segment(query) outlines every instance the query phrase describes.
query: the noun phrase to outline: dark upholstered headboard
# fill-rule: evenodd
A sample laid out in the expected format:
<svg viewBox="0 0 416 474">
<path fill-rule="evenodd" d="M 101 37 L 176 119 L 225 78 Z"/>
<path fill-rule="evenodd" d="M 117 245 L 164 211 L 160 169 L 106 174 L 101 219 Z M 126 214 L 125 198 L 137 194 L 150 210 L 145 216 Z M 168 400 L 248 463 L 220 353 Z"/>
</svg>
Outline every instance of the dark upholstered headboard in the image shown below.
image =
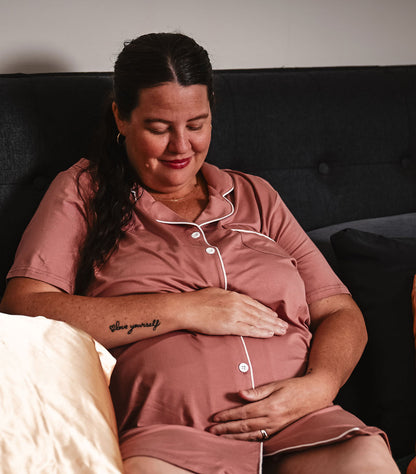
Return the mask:
<svg viewBox="0 0 416 474">
<path fill-rule="evenodd" d="M 381 68 L 289 69 L 254 71 L 221 71 L 217 81 L 218 113 L 211 160 L 226 166 L 262 175 L 274 185 L 306 230 L 351 220 L 416 211 L 416 67 Z"/>
<path fill-rule="evenodd" d="M 213 113 L 213 140 L 208 160 L 222 167 L 238 169 L 263 176 L 277 189 L 305 229 L 309 230 L 350 220 L 399 214 L 416 211 L 416 66 L 372 67 L 244 70 L 216 71 L 216 104 Z M 0 75 L 0 239 L 2 251 L 0 257 L 0 295 L 3 289 L 4 276 L 11 263 L 20 235 L 37 206 L 46 188 L 57 172 L 69 166 L 87 153 L 89 140 L 102 112 L 103 105 L 111 89 L 111 75 L 106 73 L 75 73 L 66 74 Z"/>
</svg>

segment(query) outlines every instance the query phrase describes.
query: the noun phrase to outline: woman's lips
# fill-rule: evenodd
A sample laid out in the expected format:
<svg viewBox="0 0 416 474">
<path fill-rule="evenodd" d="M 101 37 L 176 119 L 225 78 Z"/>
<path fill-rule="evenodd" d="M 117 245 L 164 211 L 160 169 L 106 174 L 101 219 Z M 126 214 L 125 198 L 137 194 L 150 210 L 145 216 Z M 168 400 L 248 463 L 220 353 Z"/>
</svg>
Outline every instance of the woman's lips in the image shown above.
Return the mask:
<svg viewBox="0 0 416 474">
<path fill-rule="evenodd" d="M 173 169 L 180 169 L 184 168 L 190 163 L 191 159 L 192 158 L 183 158 L 185 159 L 171 160 L 160 160 L 163 165 Z"/>
</svg>

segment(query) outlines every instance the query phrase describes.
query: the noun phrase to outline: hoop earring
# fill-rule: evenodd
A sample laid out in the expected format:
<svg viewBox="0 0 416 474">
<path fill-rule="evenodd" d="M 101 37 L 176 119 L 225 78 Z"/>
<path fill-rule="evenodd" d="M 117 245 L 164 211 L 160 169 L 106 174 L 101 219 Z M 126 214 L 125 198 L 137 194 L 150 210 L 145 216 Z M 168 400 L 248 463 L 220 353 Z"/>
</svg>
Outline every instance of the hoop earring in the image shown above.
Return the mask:
<svg viewBox="0 0 416 474">
<path fill-rule="evenodd" d="M 125 137 L 119 132 L 117 135 L 116 140 L 116 141 L 119 146 L 123 145 L 124 141 L 124 140 L 121 139 Z"/>
</svg>

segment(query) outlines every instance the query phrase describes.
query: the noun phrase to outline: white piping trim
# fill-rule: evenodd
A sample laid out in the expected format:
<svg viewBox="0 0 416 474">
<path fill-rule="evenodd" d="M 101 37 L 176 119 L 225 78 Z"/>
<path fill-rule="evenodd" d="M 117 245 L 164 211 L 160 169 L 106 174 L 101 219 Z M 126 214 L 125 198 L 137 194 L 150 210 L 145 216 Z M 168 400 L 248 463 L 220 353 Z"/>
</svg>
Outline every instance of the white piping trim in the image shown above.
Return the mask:
<svg viewBox="0 0 416 474">
<path fill-rule="evenodd" d="M 246 346 L 245 341 L 243 336 L 240 336 L 246 355 L 250 370 L 251 380 L 253 390 L 255 387 L 253 370 L 249 354 Z"/>
<path fill-rule="evenodd" d="M 216 247 L 215 247 L 217 251 L 223 273 L 224 279 L 224 289 L 227 290 L 228 288 L 228 280 L 227 275 L 225 269 L 224 263 L 220 252 L 218 248 Z"/>
<path fill-rule="evenodd" d="M 362 430 L 358 427 L 354 427 L 337 436 L 333 438 L 327 439 L 313 443 L 308 443 L 301 445 L 296 445 L 289 447 L 281 449 L 271 453 L 265 454 L 265 456 L 271 456 L 277 454 L 278 454 L 295 449 L 313 447 L 332 443 L 341 439 L 350 433 L 355 431 L 359 431 Z"/>
<path fill-rule="evenodd" d="M 195 226 L 199 228 L 198 224 L 194 223 L 196 222 L 180 221 L 165 221 L 157 219 L 156 218 L 156 222 L 167 224 L 176 224 L 187 225 L 191 225 Z"/>
<path fill-rule="evenodd" d="M 165 221 L 157 219 L 155 220 L 160 223 L 171 224 L 180 224 L 193 225 L 199 228 L 202 226 L 215 222 L 220 221 L 232 215 L 235 211 L 234 205 L 232 203 L 226 196 L 231 192 L 233 191 L 234 187 L 232 187 L 225 193 L 221 196 L 230 204 L 231 208 L 231 211 L 226 215 L 218 218 L 212 219 L 214 220 L 204 222 L 200 224 L 196 224 L 195 222 L 181 221 Z"/>
<path fill-rule="evenodd" d="M 231 201 L 226 198 L 226 195 L 233 191 L 234 187 L 231 187 L 224 195 L 223 193 L 223 198 L 230 204 L 231 208 L 230 213 L 226 215 L 216 219 L 199 224 L 194 223 L 196 222 L 180 221 L 165 221 L 156 219 L 157 222 L 167 224 L 172 224 L 191 225 L 197 228 L 201 233 L 206 244 L 215 249 L 219 258 L 224 279 L 224 289 L 227 290 L 228 288 L 228 281 L 224 263 L 220 252 L 219 248 L 209 243 L 201 226 L 215 222 L 220 221 L 232 215 L 235 210 L 234 206 Z"/>
<path fill-rule="evenodd" d="M 263 456 L 263 442 L 261 442 L 260 445 L 260 450 L 259 469 L 259 474 L 262 474 L 262 470 Z"/>
<path fill-rule="evenodd" d="M 227 290 L 228 288 L 228 282 L 227 275 L 226 273 L 224 264 L 219 248 L 210 244 L 207 239 L 203 230 L 198 224 L 197 226 L 201 232 L 201 233 L 206 244 L 213 248 L 215 248 L 219 258 L 223 274 L 224 280 L 224 289 Z"/>
<path fill-rule="evenodd" d="M 233 228 L 230 230 L 243 233 L 249 233 L 264 237 L 270 240 L 275 243 L 276 243 L 276 241 L 270 237 L 264 234 L 255 231 L 240 229 L 238 229 Z"/>
<path fill-rule="evenodd" d="M 209 243 L 201 226 L 201 225 L 197 224 L 193 222 L 170 222 L 166 221 L 156 220 L 157 222 L 167 224 L 184 224 L 191 225 L 195 227 L 200 231 L 205 243 L 210 247 L 215 249 L 218 256 L 223 274 L 224 282 L 224 289 L 227 290 L 228 288 L 228 281 L 223 260 L 220 251 L 218 247 Z"/>
<path fill-rule="evenodd" d="M 235 210 L 234 206 L 230 200 L 226 198 L 226 195 L 233 191 L 234 187 L 232 187 L 225 193 L 221 196 L 230 204 L 231 208 L 231 209 L 230 213 L 222 217 L 214 219 L 213 220 L 202 223 L 199 225 L 205 225 L 222 220 L 232 215 L 235 211 Z"/>
</svg>

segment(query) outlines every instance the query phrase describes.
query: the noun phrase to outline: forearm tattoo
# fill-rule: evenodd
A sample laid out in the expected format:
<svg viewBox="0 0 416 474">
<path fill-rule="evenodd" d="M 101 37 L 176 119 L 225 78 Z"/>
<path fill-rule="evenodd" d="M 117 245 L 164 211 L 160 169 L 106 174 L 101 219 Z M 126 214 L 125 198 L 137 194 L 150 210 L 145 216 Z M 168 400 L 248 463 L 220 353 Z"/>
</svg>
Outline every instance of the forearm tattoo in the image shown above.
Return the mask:
<svg viewBox="0 0 416 474">
<path fill-rule="evenodd" d="M 109 325 L 109 329 L 113 332 L 121 330 L 127 330 L 127 334 L 131 334 L 135 328 L 150 327 L 152 327 L 154 332 L 159 327 L 161 323 L 159 319 L 155 319 L 151 322 L 144 322 L 132 324 L 128 325 L 128 324 L 123 325 L 119 322 L 121 321 L 116 321 L 115 324 Z"/>
</svg>

